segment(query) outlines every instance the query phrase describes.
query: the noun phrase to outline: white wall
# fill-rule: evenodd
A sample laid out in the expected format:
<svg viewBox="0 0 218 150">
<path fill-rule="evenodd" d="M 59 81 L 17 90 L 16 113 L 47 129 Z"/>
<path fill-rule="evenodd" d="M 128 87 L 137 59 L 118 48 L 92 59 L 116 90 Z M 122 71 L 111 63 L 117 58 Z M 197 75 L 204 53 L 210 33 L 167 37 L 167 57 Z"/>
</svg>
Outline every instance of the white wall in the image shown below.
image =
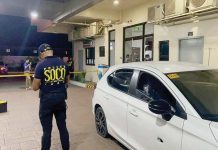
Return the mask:
<svg viewBox="0 0 218 150">
<path fill-rule="evenodd" d="M 126 22 L 130 22 L 124 26 L 133 25 L 139 23 L 146 22 L 147 20 L 148 8 L 153 6 L 160 5 L 165 0 L 148 0 L 150 1 L 145 1 L 145 3 L 137 6 L 133 8 L 128 8 L 130 9 L 123 10 L 122 15 L 122 21 L 126 23 Z"/>
<path fill-rule="evenodd" d="M 85 49 L 83 47 L 83 42 L 81 41 L 74 41 L 74 71 L 78 71 L 78 52 L 79 50 L 83 50 L 84 52 L 84 56 L 85 54 Z M 83 59 L 85 60 L 85 55 Z M 85 68 L 85 66 L 84 64 L 83 68 Z M 85 61 L 84 63 L 85 65 Z"/>
<path fill-rule="evenodd" d="M 105 38 L 103 37 L 98 37 L 100 38 L 96 38 L 95 41 L 95 66 L 91 66 L 87 65 L 85 66 L 85 70 L 88 72 L 86 76 L 86 80 L 89 81 L 97 82 L 98 80 L 97 72 L 93 72 L 91 71 L 96 71 L 99 64 L 106 64 L 107 66 L 108 62 L 108 50 L 105 49 L 105 57 L 99 57 L 99 48 L 100 46 L 104 46 L 106 45 L 105 42 Z M 90 71 L 92 72 L 89 72 Z"/>
<path fill-rule="evenodd" d="M 218 19 L 215 19 L 211 20 L 201 21 L 197 23 L 192 23 L 173 26 L 168 26 L 170 27 L 164 26 L 155 26 L 155 33 L 154 38 L 155 36 L 154 49 L 154 60 L 158 61 L 159 53 L 159 41 L 165 40 L 169 40 L 169 47 L 170 53 L 169 55 L 170 61 L 178 61 L 179 51 L 179 40 L 181 39 L 188 38 L 188 32 L 193 32 L 194 34 L 193 38 L 194 37 L 204 37 L 204 54 L 203 61 L 204 65 L 208 65 L 218 67 L 218 30 L 217 26 L 218 22 Z M 209 57 L 209 49 L 210 51 L 210 60 Z"/>
<path fill-rule="evenodd" d="M 83 50 L 84 54 L 83 63 L 84 61 L 84 67 L 83 65 L 84 71 L 88 72 L 87 73 L 86 76 L 86 80 L 89 81 L 97 82 L 98 80 L 97 72 L 97 68 L 99 64 L 108 64 L 108 48 L 105 43 L 105 37 L 100 37 L 95 39 L 95 66 L 86 65 L 85 50 L 83 47 L 83 42 L 81 41 L 74 41 L 74 67 L 76 72 L 78 69 L 78 52 L 79 50 Z M 99 57 L 99 47 L 101 46 L 105 46 L 105 57 Z"/>
</svg>

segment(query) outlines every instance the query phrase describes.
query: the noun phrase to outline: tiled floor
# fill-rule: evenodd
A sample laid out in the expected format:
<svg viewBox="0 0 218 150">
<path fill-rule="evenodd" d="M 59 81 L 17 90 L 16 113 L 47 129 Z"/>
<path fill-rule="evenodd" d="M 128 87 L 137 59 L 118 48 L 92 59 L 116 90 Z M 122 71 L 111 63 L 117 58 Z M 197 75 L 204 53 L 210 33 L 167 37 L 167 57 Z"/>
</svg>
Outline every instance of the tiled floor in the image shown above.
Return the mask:
<svg viewBox="0 0 218 150">
<path fill-rule="evenodd" d="M 20 81 L 9 82 L 5 80 L 0 82 L 0 100 L 8 100 L 8 112 L 0 114 L 0 150 L 39 150 L 42 131 L 38 116 L 38 106 L 39 108 L 38 92 L 28 91 L 24 90 L 24 84 Z M 91 98 L 93 94 L 93 91 L 76 87 L 70 87 L 68 91 L 68 98 L 67 124 L 70 135 L 71 150 L 124 150 L 115 140 L 108 139 L 104 139 L 100 137 L 96 134 L 95 128 L 94 121 L 91 110 Z M 61 150 L 59 135 L 56 124 L 55 125 L 55 118 L 53 123 L 52 142 L 52 150 Z"/>
</svg>

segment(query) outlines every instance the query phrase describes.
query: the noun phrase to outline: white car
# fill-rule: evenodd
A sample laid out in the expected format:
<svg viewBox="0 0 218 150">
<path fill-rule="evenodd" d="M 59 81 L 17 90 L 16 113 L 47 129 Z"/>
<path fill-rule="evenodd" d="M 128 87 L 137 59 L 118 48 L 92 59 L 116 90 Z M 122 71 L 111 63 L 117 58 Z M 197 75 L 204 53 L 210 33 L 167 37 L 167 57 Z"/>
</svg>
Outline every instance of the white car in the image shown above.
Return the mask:
<svg viewBox="0 0 218 150">
<path fill-rule="evenodd" d="M 93 112 L 95 116 L 96 127 L 98 134 L 104 137 L 111 135 L 119 141 L 129 149 L 140 150 L 218 150 L 218 70 L 205 67 L 198 65 L 182 63 L 172 63 L 150 62 L 144 63 L 134 63 L 124 64 L 110 68 L 99 82 L 94 93 L 93 102 Z"/>
</svg>

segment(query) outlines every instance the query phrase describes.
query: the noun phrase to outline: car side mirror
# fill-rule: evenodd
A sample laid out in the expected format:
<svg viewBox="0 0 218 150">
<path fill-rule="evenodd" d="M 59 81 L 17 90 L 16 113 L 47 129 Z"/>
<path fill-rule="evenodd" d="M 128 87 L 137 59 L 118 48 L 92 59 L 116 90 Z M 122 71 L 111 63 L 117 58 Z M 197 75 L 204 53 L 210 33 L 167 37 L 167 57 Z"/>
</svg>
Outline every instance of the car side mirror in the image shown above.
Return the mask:
<svg viewBox="0 0 218 150">
<path fill-rule="evenodd" d="M 154 101 L 150 101 L 149 104 L 149 110 L 154 113 L 160 115 L 162 115 L 163 119 L 166 119 L 164 120 L 169 121 L 172 117 L 174 113 L 173 112 L 171 109 L 171 106 L 167 101 L 163 100 L 152 100 Z"/>
</svg>

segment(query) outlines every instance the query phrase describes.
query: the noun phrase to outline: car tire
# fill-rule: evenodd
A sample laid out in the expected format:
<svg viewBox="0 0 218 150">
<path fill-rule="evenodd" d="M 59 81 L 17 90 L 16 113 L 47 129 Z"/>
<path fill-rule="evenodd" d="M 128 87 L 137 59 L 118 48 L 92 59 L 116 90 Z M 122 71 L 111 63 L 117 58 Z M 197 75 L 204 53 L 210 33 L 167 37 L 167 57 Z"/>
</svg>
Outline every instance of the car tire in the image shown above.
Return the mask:
<svg viewBox="0 0 218 150">
<path fill-rule="evenodd" d="M 98 107 L 95 112 L 95 123 L 97 132 L 101 137 L 106 138 L 109 136 L 108 130 L 107 127 L 106 119 L 103 109 L 100 107 Z"/>
</svg>

